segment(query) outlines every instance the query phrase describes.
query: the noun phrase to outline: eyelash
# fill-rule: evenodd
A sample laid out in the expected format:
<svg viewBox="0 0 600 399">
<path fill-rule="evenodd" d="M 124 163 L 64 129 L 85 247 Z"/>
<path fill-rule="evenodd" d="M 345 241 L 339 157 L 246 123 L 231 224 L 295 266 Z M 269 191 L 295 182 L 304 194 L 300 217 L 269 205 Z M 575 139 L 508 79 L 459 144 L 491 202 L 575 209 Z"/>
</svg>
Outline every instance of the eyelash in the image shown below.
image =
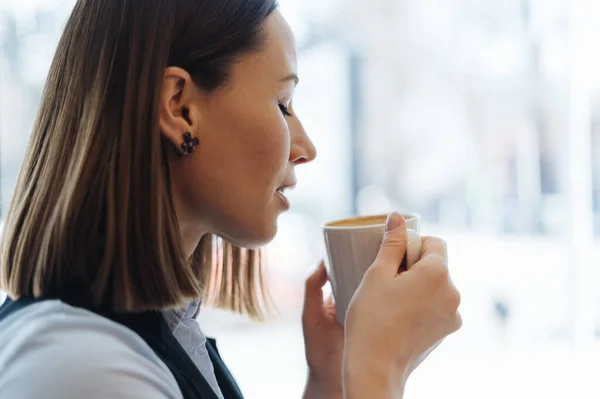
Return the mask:
<svg viewBox="0 0 600 399">
<path fill-rule="evenodd" d="M 279 107 L 283 115 L 287 117 L 291 117 L 294 115 L 290 113 L 288 108 L 282 104 L 280 103 L 279 102 Z"/>
</svg>

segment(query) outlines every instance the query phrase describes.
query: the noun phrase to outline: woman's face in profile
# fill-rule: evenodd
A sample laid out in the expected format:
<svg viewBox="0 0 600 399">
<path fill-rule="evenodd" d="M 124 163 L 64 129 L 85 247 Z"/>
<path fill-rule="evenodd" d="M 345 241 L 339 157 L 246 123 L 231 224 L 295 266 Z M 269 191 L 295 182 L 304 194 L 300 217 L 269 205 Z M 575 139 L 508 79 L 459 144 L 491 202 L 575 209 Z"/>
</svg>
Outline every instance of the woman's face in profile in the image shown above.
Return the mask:
<svg viewBox="0 0 600 399">
<path fill-rule="evenodd" d="M 197 88 L 194 99 L 196 135 L 201 141 L 193 155 L 172 163 L 171 168 L 173 194 L 181 224 L 194 221 L 203 223 L 203 227 L 237 245 L 251 247 L 263 245 L 273 238 L 277 230 L 277 217 L 290 206 L 281 192 L 282 188 L 295 185 L 294 167 L 313 160 L 316 155 L 315 149 L 294 112 L 292 101 L 297 79 L 297 57 L 294 36 L 280 12 L 276 11 L 264 23 L 265 41 L 260 50 L 243 56 L 232 66 L 229 79 L 224 85 L 209 93 L 203 93 Z"/>
</svg>

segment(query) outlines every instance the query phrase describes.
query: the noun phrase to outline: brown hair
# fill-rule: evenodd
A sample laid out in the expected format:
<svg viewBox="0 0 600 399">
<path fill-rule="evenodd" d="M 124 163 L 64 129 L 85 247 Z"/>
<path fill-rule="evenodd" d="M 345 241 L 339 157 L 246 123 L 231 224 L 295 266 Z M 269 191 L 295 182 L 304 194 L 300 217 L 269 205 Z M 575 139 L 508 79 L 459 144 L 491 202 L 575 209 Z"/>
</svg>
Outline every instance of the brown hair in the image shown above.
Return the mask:
<svg viewBox="0 0 600 399">
<path fill-rule="evenodd" d="M 160 137 L 158 107 L 164 70 L 169 66 L 177 66 L 189 71 L 197 85 L 212 91 L 227 81 L 229 67 L 239 56 L 258 49 L 263 43 L 262 24 L 277 6 L 275 0 L 128 0 L 110 1 L 78 0 L 67 23 L 52 64 L 20 176 L 7 216 L 0 249 L 0 287 L 14 299 L 24 296 L 51 297 L 80 302 L 121 311 L 138 311 L 183 306 L 191 299 L 200 297 L 219 306 L 260 318 L 265 295 L 261 252 L 234 247 L 215 237 L 204 237 L 191 260 L 185 258 L 181 250 L 179 229 L 172 202 L 167 159 L 168 142 Z"/>
</svg>

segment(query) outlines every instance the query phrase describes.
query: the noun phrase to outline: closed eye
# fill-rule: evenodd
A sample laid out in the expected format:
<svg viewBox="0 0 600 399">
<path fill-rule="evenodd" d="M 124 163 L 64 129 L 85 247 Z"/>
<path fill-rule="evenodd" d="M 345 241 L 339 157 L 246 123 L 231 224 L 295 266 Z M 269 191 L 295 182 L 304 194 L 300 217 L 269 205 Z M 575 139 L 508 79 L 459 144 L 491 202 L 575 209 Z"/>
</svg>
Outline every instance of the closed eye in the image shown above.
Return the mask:
<svg viewBox="0 0 600 399">
<path fill-rule="evenodd" d="M 284 105 L 280 103 L 281 104 L 278 104 L 281 111 L 284 116 L 288 117 L 292 117 L 294 115 L 290 113 L 288 108 Z"/>
</svg>

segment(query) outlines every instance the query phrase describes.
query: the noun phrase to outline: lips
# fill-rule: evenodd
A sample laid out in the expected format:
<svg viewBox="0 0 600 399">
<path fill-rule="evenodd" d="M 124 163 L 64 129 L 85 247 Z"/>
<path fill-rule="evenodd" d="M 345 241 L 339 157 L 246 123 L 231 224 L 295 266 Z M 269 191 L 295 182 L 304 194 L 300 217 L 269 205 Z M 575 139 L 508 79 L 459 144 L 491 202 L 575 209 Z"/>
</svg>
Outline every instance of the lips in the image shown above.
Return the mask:
<svg viewBox="0 0 600 399">
<path fill-rule="evenodd" d="M 294 188 L 296 184 L 295 180 L 291 180 L 287 182 L 285 182 L 276 190 L 277 194 L 282 201 L 286 209 L 290 209 L 290 203 L 287 197 L 286 198 L 286 193 L 290 191 Z"/>
<path fill-rule="evenodd" d="M 277 192 L 283 195 L 285 195 L 285 193 L 294 189 L 296 185 L 296 181 L 295 180 L 291 180 L 287 182 L 284 182 L 277 190 Z"/>
<path fill-rule="evenodd" d="M 277 192 L 280 194 L 285 196 L 287 192 L 291 191 L 293 188 L 293 186 L 288 186 L 290 187 L 282 187 L 277 189 Z"/>
</svg>

